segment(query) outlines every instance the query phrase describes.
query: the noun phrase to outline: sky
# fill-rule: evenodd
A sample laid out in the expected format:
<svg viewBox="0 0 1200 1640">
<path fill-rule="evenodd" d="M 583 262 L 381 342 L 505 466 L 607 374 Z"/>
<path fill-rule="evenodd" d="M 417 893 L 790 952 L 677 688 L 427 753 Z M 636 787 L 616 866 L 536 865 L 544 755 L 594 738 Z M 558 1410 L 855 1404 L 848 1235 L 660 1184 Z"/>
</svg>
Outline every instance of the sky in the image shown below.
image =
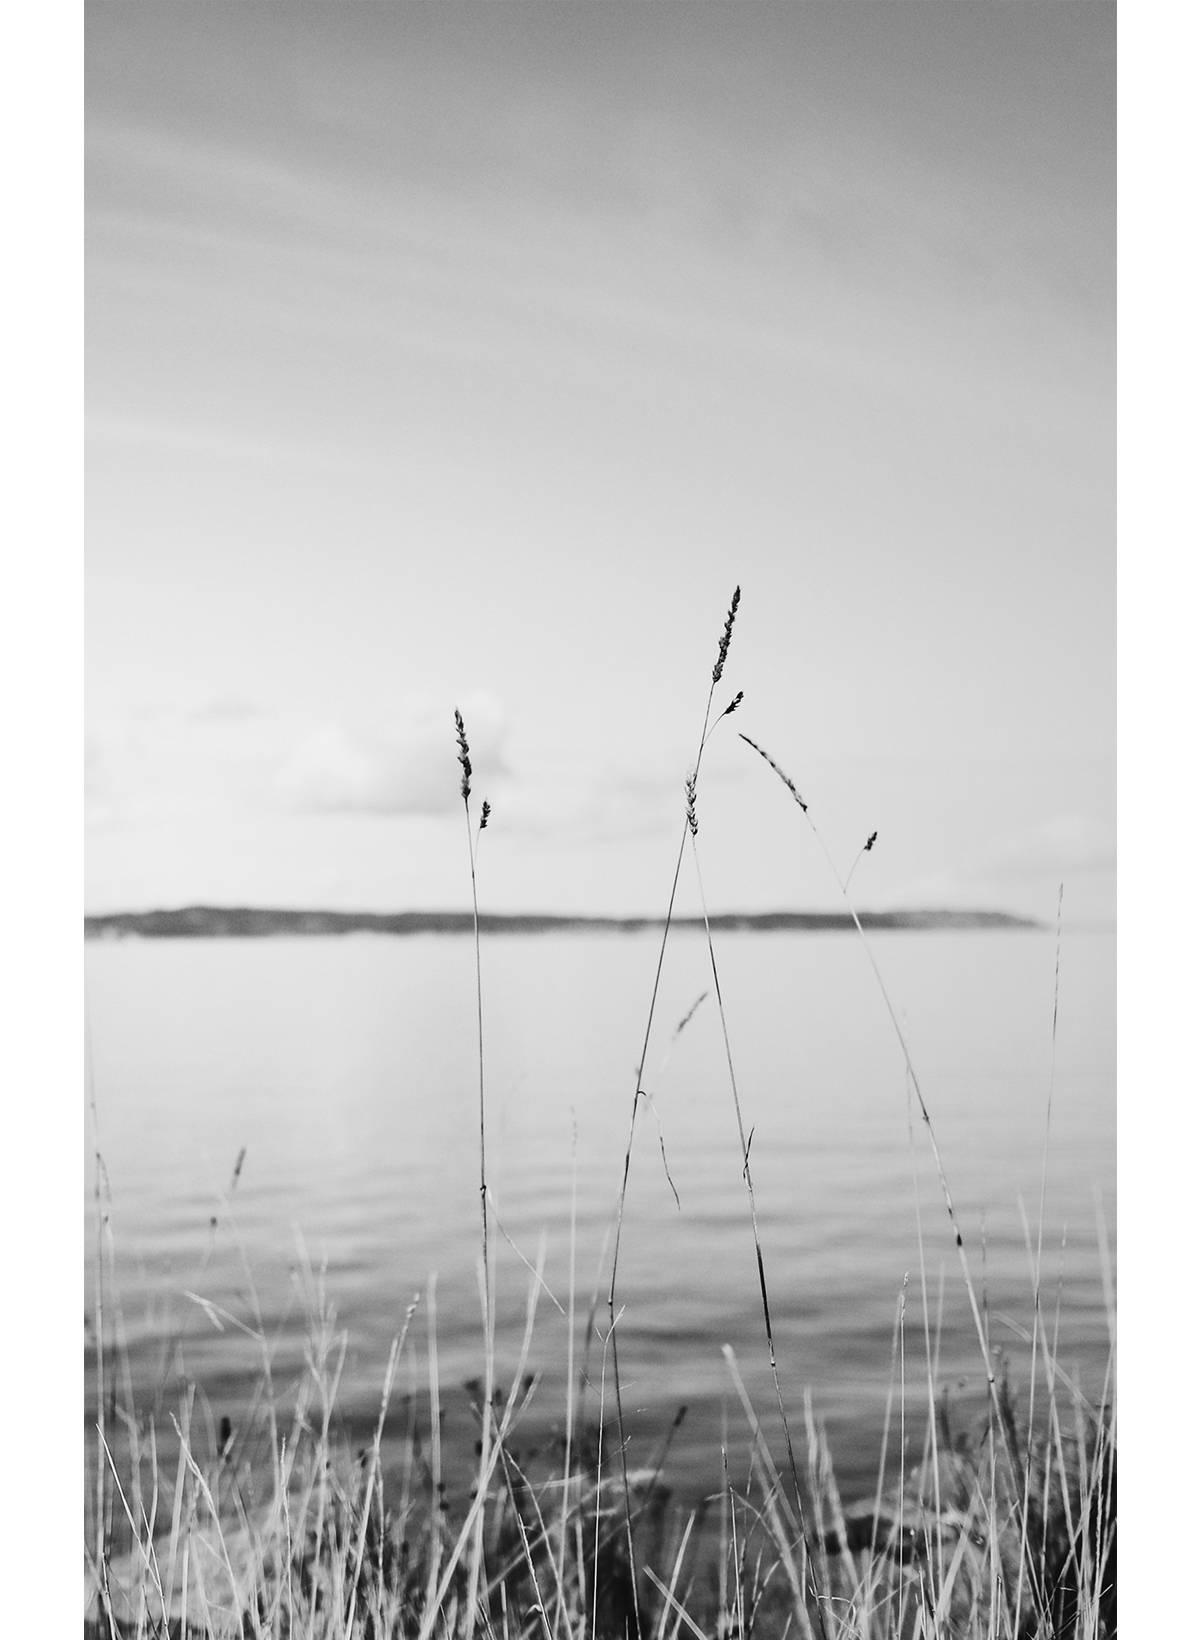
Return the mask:
<svg viewBox="0 0 1200 1640">
<path fill-rule="evenodd" d="M 1069 922 L 1116 916 L 1116 11 L 1110 6 L 217 7 L 107 4 L 87 11 L 86 562 L 87 910 L 97 912 L 204 903 L 390 910 L 468 906 L 471 883 L 452 712 L 464 712 L 479 798 L 494 808 L 478 859 L 484 909 L 657 914 L 665 907 L 718 642 L 735 585 L 742 594 L 717 708 L 746 696 L 707 745 L 698 789 L 698 855 L 710 910 L 835 906 L 843 877 L 871 830 L 880 840 L 853 870 L 860 906 L 980 906 L 1053 919 L 1060 882 Z M 819 839 L 736 730 L 767 747 L 805 796 Z M 689 865 L 680 909 L 697 910 L 700 883 Z"/>
</svg>

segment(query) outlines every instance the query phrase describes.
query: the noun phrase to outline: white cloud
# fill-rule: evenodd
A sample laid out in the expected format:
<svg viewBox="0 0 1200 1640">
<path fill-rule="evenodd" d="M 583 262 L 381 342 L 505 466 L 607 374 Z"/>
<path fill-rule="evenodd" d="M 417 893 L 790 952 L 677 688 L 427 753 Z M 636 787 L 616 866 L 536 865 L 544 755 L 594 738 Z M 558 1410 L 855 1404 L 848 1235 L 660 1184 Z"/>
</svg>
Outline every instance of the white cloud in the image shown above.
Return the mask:
<svg viewBox="0 0 1200 1640">
<path fill-rule="evenodd" d="M 189 714 L 191 721 L 198 723 L 244 723 L 265 715 L 262 707 L 245 697 L 235 694 L 225 694 L 215 697 Z"/>
<path fill-rule="evenodd" d="M 350 726 L 334 721 L 317 726 L 297 744 L 279 772 L 275 791 L 285 805 L 298 810 L 356 812 L 398 815 L 439 815 L 453 811 L 460 800 L 460 778 L 452 714 L 444 705 L 414 701 L 371 724 Z M 478 796 L 488 795 L 478 787 L 481 780 L 505 777 L 504 742 L 508 729 L 500 705 L 488 694 L 476 693 L 461 702 Z"/>
<path fill-rule="evenodd" d="M 603 843 L 653 834 L 683 815 L 682 780 L 591 762 L 565 760 L 526 770 L 501 795 L 495 806 L 495 826 L 541 839 L 555 836 L 572 843 Z"/>
<path fill-rule="evenodd" d="M 88 728 L 86 776 L 89 824 L 106 827 L 238 812 L 442 817 L 455 814 L 461 802 L 453 703 L 412 698 L 373 719 L 332 717 L 305 726 L 230 693 L 184 711 L 153 710 L 98 722 Z M 564 754 L 512 761 L 507 754 L 509 724 L 499 702 L 485 691 L 460 696 L 472 762 L 474 801 L 491 800 L 495 829 L 539 843 L 594 844 L 653 835 L 682 815 L 682 780 L 651 769 Z"/>
</svg>

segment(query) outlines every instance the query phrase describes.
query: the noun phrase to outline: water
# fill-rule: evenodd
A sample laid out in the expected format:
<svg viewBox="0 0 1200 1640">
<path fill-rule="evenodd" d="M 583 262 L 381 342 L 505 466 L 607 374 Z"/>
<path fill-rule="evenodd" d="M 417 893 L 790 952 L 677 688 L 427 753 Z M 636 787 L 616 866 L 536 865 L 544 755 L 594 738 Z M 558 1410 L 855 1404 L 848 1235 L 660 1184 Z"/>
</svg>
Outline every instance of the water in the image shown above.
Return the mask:
<svg viewBox="0 0 1200 1640">
<path fill-rule="evenodd" d="M 483 1373 L 479 1293 L 478 1096 L 473 945 L 469 939 L 437 936 L 89 943 L 87 991 L 100 1142 L 110 1188 L 120 1316 L 136 1398 L 172 1409 L 186 1379 L 200 1384 L 213 1417 L 249 1427 L 260 1349 L 220 1312 L 253 1325 L 256 1304 L 272 1340 L 275 1387 L 285 1397 L 301 1373 L 318 1283 L 347 1337 L 338 1412 L 349 1438 L 360 1442 L 375 1422 L 390 1343 L 411 1300 L 436 1270 L 436 1334 L 449 1446 L 469 1465 L 473 1435 L 465 1382 Z M 981 1358 L 926 1133 L 910 1103 L 900 1047 L 856 935 L 726 934 L 717 944 L 732 1052 L 747 1132 L 784 1397 L 801 1430 L 805 1387 L 826 1426 L 847 1495 L 873 1487 L 890 1380 L 900 1386 L 892 1339 L 904 1280 L 904 1367 L 914 1415 L 927 1393 L 919 1227 L 940 1382 L 968 1397 L 982 1382 Z M 688 1404 L 667 1468 L 680 1495 L 697 1495 L 717 1484 L 722 1418 L 743 1445 L 745 1428 L 720 1347 L 731 1343 L 767 1427 L 775 1429 L 754 1249 L 723 1041 L 703 935 L 672 934 L 645 1078 L 655 1104 L 640 1111 L 618 1264 L 621 1370 L 629 1435 L 644 1456 Z M 574 1196 L 577 1361 L 617 1192 L 659 935 L 491 936 L 483 948 L 489 1182 L 494 1198 L 500 1376 L 516 1370 L 530 1274 L 544 1236 L 544 1283 L 567 1310 Z M 1036 1238 L 1050 1072 L 1055 953 L 1053 933 L 878 933 L 872 945 L 909 1039 L 995 1345 L 1011 1352 L 1015 1379 L 1027 1376 L 1027 1349 L 1009 1323 L 1031 1324 L 1031 1276 L 1020 1201 Z M 1057 1049 L 1045 1193 L 1045 1299 L 1062 1363 L 1099 1396 L 1109 1347 L 1096 1204 L 1112 1229 L 1115 1180 L 1115 939 L 1110 933 L 1063 935 Z M 535 1435 L 562 1425 L 568 1325 L 543 1293 L 528 1365 L 543 1374 L 526 1426 Z M 427 1310 L 424 1298 L 413 1319 L 388 1432 L 399 1436 L 407 1397 L 426 1393 Z M 90 1310 L 96 1208 L 86 1199 Z M 704 991 L 710 993 L 672 1046 L 671 1031 Z M 593 1338 L 588 1370 L 598 1388 L 602 1351 Z M 89 1349 L 87 1395 L 95 1409 L 94 1363 Z"/>
</svg>

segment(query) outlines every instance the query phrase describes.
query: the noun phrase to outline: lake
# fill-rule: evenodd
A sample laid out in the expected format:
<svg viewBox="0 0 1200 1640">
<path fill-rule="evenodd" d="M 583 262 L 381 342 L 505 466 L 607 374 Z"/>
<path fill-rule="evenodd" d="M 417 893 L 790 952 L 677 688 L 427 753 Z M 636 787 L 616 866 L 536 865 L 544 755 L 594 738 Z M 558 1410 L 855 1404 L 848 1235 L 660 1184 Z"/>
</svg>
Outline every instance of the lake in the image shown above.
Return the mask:
<svg viewBox="0 0 1200 1640">
<path fill-rule="evenodd" d="M 259 1346 L 188 1293 L 252 1325 L 256 1304 L 272 1342 L 275 1384 L 282 1397 L 301 1375 L 317 1286 L 347 1338 L 338 1409 L 351 1440 L 366 1440 L 377 1416 L 389 1348 L 410 1302 L 436 1271 L 436 1337 L 449 1447 L 469 1466 L 473 1434 L 465 1382 L 480 1375 L 478 1083 L 474 949 L 469 937 L 93 940 L 85 947 L 88 1018 L 99 1140 L 110 1193 L 119 1314 L 106 1294 L 106 1333 L 119 1324 L 136 1400 L 171 1411 L 189 1379 L 238 1430 L 253 1422 Z M 890 1380 L 900 1390 L 892 1343 L 901 1291 L 907 1408 L 917 1439 L 926 1390 L 920 1231 L 939 1382 L 974 1408 L 983 1367 L 927 1137 L 910 1101 L 903 1055 L 857 935 L 730 933 L 716 939 L 721 986 L 746 1127 L 784 1396 L 802 1438 L 804 1389 L 826 1427 L 846 1496 L 873 1490 Z M 986 1311 L 989 1340 L 1026 1382 L 1033 1282 L 1021 1202 L 1034 1238 L 1046 1154 L 1043 1296 L 1061 1362 L 1096 1397 L 1110 1346 L 1098 1217 L 1115 1233 L 1115 935 L 1064 933 L 1048 1152 L 1056 945 L 1053 931 L 877 932 L 871 944 L 909 1041 Z M 686 1402 L 666 1474 L 683 1498 L 718 1486 L 722 1427 L 744 1451 L 746 1430 L 721 1350 L 731 1343 L 768 1429 L 776 1424 L 742 1162 L 705 939 L 673 931 L 665 965 L 631 1167 L 617 1286 L 623 1394 L 634 1453 L 648 1454 Z M 567 1311 L 575 1217 L 576 1367 L 583 1361 L 585 1320 L 612 1221 L 660 935 L 652 932 L 488 936 L 482 945 L 487 1116 L 501 1378 L 517 1367 L 530 1273 L 544 1237 L 545 1286 Z M 562 1426 L 568 1323 L 543 1293 L 528 1365 L 543 1375 L 529 1417 L 533 1433 Z M 406 1396 L 425 1409 L 428 1311 L 424 1297 L 413 1318 L 387 1435 L 399 1440 Z M 96 1230 L 90 1161 L 85 1216 L 91 1318 Z M 88 1425 L 95 1420 L 95 1363 L 87 1351 Z M 602 1350 L 593 1337 L 588 1374 L 598 1387 Z M 674 1027 L 708 993 L 678 1037 Z"/>
</svg>

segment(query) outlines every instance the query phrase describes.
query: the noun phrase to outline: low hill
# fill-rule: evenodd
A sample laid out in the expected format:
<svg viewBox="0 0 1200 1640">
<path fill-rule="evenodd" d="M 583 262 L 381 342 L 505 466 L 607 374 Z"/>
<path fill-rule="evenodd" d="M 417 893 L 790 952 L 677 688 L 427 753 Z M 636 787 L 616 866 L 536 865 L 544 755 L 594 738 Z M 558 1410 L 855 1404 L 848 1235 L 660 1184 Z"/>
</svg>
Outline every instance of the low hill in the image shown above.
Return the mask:
<svg viewBox="0 0 1200 1640">
<path fill-rule="evenodd" d="M 84 921 L 86 938 L 239 938 L 342 935 L 362 932 L 400 936 L 423 934 L 467 934 L 474 928 L 470 911 L 417 911 L 389 913 L 195 906 L 177 909 L 87 916 Z M 482 934 L 531 934 L 582 931 L 626 933 L 662 927 L 664 918 L 482 913 L 479 920 Z M 993 911 L 932 910 L 860 911 L 862 927 L 878 930 L 971 929 L 1026 929 L 1041 926 L 1031 920 Z M 833 932 L 853 930 L 853 921 L 849 913 L 780 911 L 763 913 L 723 913 L 709 918 L 713 931 L 775 932 L 780 931 Z M 673 918 L 676 928 L 703 928 L 702 918 Z"/>
</svg>

